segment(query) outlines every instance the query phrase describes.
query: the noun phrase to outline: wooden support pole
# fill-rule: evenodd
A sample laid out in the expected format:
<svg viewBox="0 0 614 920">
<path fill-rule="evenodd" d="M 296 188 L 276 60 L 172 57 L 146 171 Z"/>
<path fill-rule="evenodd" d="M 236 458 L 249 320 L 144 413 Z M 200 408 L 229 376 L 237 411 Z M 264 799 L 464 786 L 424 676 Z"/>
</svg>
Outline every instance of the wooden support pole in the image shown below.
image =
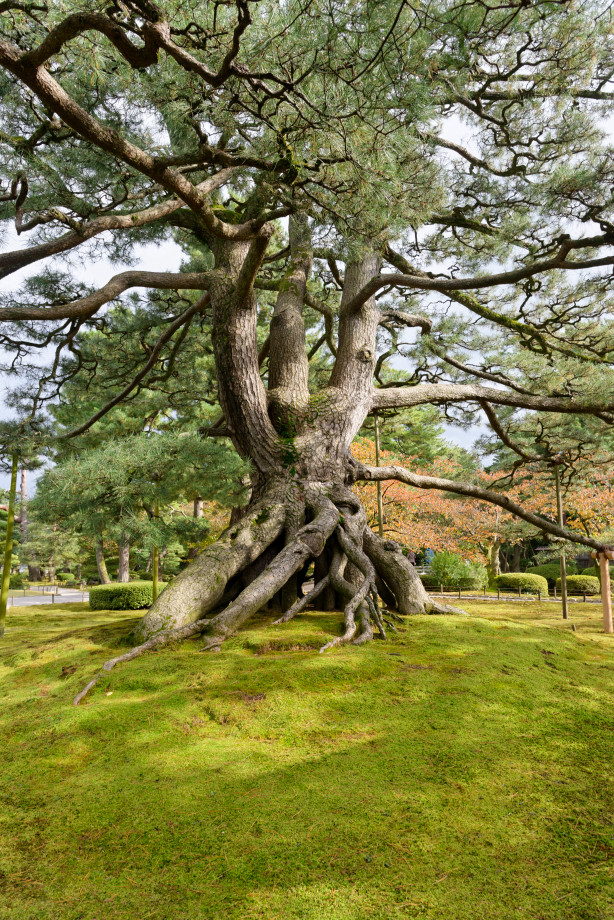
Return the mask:
<svg viewBox="0 0 614 920">
<path fill-rule="evenodd" d="M 604 634 L 612 634 L 614 630 L 613 628 L 612 607 L 609 565 L 610 559 L 614 558 L 614 552 L 607 550 L 606 552 L 597 554 L 600 569 L 601 581 L 601 594 L 603 613 Z"/>
<path fill-rule="evenodd" d="M 568 600 L 567 591 L 565 551 L 563 546 L 561 551 L 560 560 L 561 584 L 562 606 L 562 611 L 563 619 L 568 620 Z M 557 505 L 558 521 L 560 527 L 564 527 L 564 520 L 560 480 L 559 469 L 559 464 L 555 463 L 555 474 Z"/>
<path fill-rule="evenodd" d="M 380 538 L 384 538 L 383 515 L 383 510 L 382 487 L 381 481 L 378 480 L 376 485 L 377 489 L 378 530 Z M 379 417 L 377 412 L 374 417 L 375 423 L 375 442 L 376 466 L 380 467 L 380 449 L 379 426 Z"/>
<path fill-rule="evenodd" d="M 153 547 L 152 560 L 152 599 L 154 603 L 157 599 L 158 595 L 159 558 L 159 549 L 157 544 Z M 155 502 L 154 514 L 156 521 L 159 517 L 159 503 L 157 498 Z"/>
<path fill-rule="evenodd" d="M 5 541 L 3 566 L 0 593 L 0 637 L 4 634 L 5 629 L 6 613 L 8 605 L 10 577 L 13 543 L 13 537 L 18 460 L 18 456 L 14 454 L 11 465 L 11 472 Z"/>
</svg>

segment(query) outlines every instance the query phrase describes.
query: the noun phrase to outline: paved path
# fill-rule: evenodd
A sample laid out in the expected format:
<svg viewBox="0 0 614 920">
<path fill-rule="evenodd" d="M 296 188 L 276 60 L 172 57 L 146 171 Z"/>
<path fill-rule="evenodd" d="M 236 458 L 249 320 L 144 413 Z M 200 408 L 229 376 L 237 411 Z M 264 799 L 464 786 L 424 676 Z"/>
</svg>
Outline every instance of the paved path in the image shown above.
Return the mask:
<svg viewBox="0 0 614 920">
<path fill-rule="evenodd" d="M 50 592 L 44 593 L 40 592 L 35 595 L 30 594 L 25 596 L 16 593 L 9 598 L 8 607 L 17 606 L 27 606 L 45 604 L 59 603 L 64 604 L 78 602 L 87 602 L 89 598 L 89 592 L 69 589 L 60 589 L 54 596 Z"/>
</svg>

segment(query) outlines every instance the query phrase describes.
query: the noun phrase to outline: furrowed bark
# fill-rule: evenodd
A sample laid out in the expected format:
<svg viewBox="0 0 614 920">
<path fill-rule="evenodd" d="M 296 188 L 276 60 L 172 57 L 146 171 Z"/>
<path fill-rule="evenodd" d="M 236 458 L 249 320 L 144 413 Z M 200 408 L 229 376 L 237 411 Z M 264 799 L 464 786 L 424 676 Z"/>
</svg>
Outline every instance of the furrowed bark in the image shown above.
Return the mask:
<svg viewBox="0 0 614 920">
<path fill-rule="evenodd" d="M 110 584 L 110 579 L 107 570 L 104 555 L 103 540 L 100 536 L 96 541 L 95 552 L 96 562 L 99 580 L 100 584 Z"/>
<path fill-rule="evenodd" d="M 410 615 L 430 613 L 466 614 L 461 609 L 441 604 L 427 594 L 414 567 L 403 554 L 400 545 L 393 541 L 385 541 L 367 528 L 364 534 L 364 548 L 380 576 L 395 596 L 398 612 L 402 615 Z"/>
<path fill-rule="evenodd" d="M 302 313 L 307 281 L 311 269 L 312 257 L 310 233 L 306 215 L 301 214 L 290 218 L 289 231 L 291 257 L 286 274 L 280 285 L 280 289 L 271 324 L 269 359 L 269 377 L 268 388 L 270 401 L 283 414 L 283 409 L 286 405 L 293 411 L 299 410 L 307 404 L 309 398 L 308 379 L 308 363 L 305 345 L 305 330 Z"/>
<path fill-rule="evenodd" d="M 322 495 L 314 495 L 307 500 L 316 513 L 314 519 L 299 530 L 295 539 L 281 550 L 261 575 L 249 587 L 245 589 L 231 605 L 212 619 L 208 631 L 207 648 L 217 646 L 228 636 L 232 634 L 256 612 L 264 606 L 310 558 L 316 557 L 321 553 L 328 538 L 335 528 L 339 519 L 339 513 L 334 504 Z"/>
<path fill-rule="evenodd" d="M 270 487 L 244 518 L 225 532 L 216 543 L 210 545 L 184 570 L 177 577 L 170 588 L 165 589 L 135 630 L 135 640 L 141 643 L 157 634 L 178 628 L 201 619 L 220 604 L 231 578 L 256 561 L 281 533 L 285 525 L 286 515 L 284 504 L 285 488 L 278 485 Z"/>
<path fill-rule="evenodd" d="M 241 455 L 250 458 L 262 477 L 280 471 L 283 466 L 279 438 L 269 418 L 266 392 L 260 375 L 257 339 L 257 302 L 251 284 L 246 284 L 245 274 L 252 274 L 250 262 L 254 255 L 249 244 L 217 241 L 215 245 L 216 265 L 210 289 L 212 301 L 213 343 L 218 379 L 220 403 L 226 420 L 230 423 L 233 442 Z M 258 253 L 261 262 L 265 252 L 267 237 Z"/>
</svg>

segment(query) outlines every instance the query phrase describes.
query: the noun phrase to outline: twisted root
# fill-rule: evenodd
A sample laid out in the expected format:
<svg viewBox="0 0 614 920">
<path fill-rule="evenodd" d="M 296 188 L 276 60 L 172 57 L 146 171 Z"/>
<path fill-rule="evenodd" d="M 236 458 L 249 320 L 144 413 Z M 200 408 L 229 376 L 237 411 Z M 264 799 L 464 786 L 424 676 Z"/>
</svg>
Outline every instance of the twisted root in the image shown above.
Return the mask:
<svg viewBox="0 0 614 920">
<path fill-rule="evenodd" d="M 343 609 L 344 632 L 323 645 L 320 652 L 349 643 L 360 645 L 374 639 L 374 626 L 380 639 L 386 639 L 386 628 L 396 632 L 394 622 L 411 613 L 465 613 L 459 609 L 440 604 L 428 597 L 412 564 L 401 554 L 399 545 L 379 538 L 367 527 L 366 514 L 359 500 L 345 486 L 317 486 L 309 483 L 292 485 L 291 492 L 282 493 L 278 485 L 270 488 L 249 513 L 180 575 L 139 625 L 135 635 L 146 639 L 131 650 L 106 662 L 100 671 L 72 701 L 78 706 L 106 672 L 149 651 L 159 649 L 173 642 L 204 635 L 203 651 L 219 651 L 223 642 L 268 604 L 282 604 L 283 613 L 274 623 L 287 623 L 323 594 L 334 592 Z M 183 596 L 189 596 L 197 613 L 186 612 L 183 622 L 171 624 L 164 617 Z M 320 574 L 327 565 L 328 569 L 308 594 L 296 599 L 311 562 L 315 560 Z M 385 616 L 380 609 L 379 598 L 385 602 Z"/>
</svg>

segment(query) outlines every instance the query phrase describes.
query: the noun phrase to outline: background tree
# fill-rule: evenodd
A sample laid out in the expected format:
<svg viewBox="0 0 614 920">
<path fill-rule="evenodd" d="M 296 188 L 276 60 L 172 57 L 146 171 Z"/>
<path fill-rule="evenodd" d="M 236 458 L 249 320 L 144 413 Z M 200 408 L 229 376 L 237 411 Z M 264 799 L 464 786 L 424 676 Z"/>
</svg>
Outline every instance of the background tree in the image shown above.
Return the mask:
<svg viewBox="0 0 614 920">
<path fill-rule="evenodd" d="M 194 491 L 196 482 L 205 497 L 229 505 L 239 502 L 244 491 L 241 482 L 244 466 L 234 452 L 222 445 L 186 432 L 178 435 L 158 432 L 131 436 L 83 451 L 80 458 L 72 458 L 46 471 L 42 476 L 31 506 L 37 521 L 63 525 L 95 541 L 101 583 L 105 581 L 106 568 L 101 548 L 103 536 L 120 546 L 129 542 L 137 545 L 146 558 L 155 550 L 167 547 L 167 572 L 176 571 L 178 556 L 186 553 L 185 544 L 201 542 L 208 530 L 208 519 L 187 517 L 177 505 Z"/>
</svg>

